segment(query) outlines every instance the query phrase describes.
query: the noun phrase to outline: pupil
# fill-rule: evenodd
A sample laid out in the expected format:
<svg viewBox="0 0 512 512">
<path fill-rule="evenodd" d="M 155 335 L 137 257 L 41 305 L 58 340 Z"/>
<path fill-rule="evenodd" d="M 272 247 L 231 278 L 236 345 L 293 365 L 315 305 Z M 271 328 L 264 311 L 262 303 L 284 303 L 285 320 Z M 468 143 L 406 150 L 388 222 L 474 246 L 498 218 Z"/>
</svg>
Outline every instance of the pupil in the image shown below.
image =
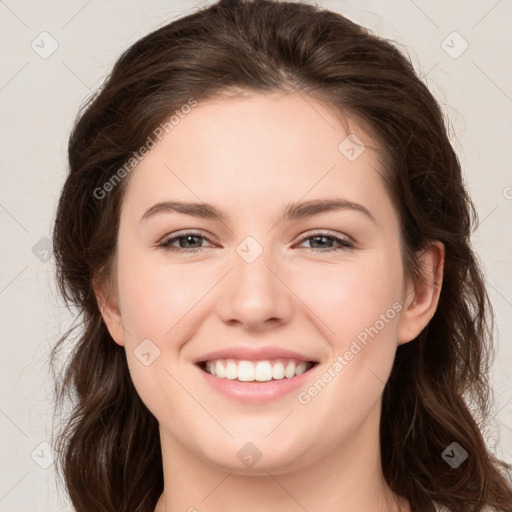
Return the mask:
<svg viewBox="0 0 512 512">
<path fill-rule="evenodd" d="M 318 243 L 318 241 L 323 239 L 324 241 L 328 238 L 324 236 L 316 236 L 318 237 L 314 237 L 313 239 L 315 243 Z M 319 242 L 321 246 L 325 246 L 325 242 L 323 245 L 322 242 Z"/>
<path fill-rule="evenodd" d="M 185 238 L 185 242 L 186 244 L 190 243 L 194 244 L 193 240 L 192 243 L 191 240 L 199 238 L 197 236 L 193 235 L 187 235 Z"/>
</svg>

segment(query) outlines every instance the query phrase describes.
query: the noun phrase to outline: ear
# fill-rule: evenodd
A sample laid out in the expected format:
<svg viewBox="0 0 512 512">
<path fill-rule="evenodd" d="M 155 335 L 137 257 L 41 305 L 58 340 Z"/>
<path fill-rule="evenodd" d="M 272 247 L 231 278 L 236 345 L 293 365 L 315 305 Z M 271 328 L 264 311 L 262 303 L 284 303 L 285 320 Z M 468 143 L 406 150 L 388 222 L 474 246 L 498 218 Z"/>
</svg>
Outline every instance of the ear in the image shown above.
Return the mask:
<svg viewBox="0 0 512 512">
<path fill-rule="evenodd" d="M 92 283 L 95 295 L 98 306 L 104 321 L 109 332 L 114 341 L 120 346 L 124 346 L 125 342 L 125 334 L 123 326 L 122 317 L 119 307 L 119 302 L 116 291 L 116 285 L 103 278 L 98 274 L 94 274 Z"/>
<path fill-rule="evenodd" d="M 444 244 L 436 240 L 419 256 L 421 269 L 420 275 L 416 278 L 414 282 L 409 282 L 407 286 L 406 296 L 400 320 L 398 332 L 398 345 L 403 344 L 415 339 L 426 326 L 433 316 L 437 308 L 442 285 L 444 265 L 445 251 Z"/>
</svg>

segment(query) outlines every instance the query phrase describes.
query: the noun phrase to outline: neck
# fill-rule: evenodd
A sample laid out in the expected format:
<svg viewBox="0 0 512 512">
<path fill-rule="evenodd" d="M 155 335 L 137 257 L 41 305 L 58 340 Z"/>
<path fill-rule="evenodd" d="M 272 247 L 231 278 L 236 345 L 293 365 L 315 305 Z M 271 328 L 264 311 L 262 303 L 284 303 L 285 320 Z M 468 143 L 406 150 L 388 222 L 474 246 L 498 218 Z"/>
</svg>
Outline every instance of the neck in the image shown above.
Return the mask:
<svg viewBox="0 0 512 512">
<path fill-rule="evenodd" d="M 240 474 L 234 469 L 216 467 L 187 450 L 167 432 L 161 428 L 161 433 L 164 475 L 164 491 L 154 512 L 235 512 L 242 509 L 248 512 L 259 512 L 263 510 L 278 510 L 282 512 L 295 512 L 299 510 L 321 510 L 325 512 L 352 512 L 362 510 L 371 510 L 375 512 L 410 512 L 407 501 L 395 495 L 385 482 L 381 469 L 378 430 L 380 407 L 372 412 L 364 423 L 352 437 L 306 466 L 298 466 L 292 471 L 275 468 L 260 469 L 252 474 Z"/>
</svg>

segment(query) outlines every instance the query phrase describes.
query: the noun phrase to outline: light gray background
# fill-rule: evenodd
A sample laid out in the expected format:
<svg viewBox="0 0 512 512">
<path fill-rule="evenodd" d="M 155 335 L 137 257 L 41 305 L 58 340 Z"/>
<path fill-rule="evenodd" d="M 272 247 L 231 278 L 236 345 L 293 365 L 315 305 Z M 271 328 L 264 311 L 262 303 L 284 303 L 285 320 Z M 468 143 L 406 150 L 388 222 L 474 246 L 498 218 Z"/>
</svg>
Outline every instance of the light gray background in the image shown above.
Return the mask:
<svg viewBox="0 0 512 512">
<path fill-rule="evenodd" d="M 0 512 L 68 510 L 64 495 L 56 490 L 50 447 L 42 443 L 51 439 L 52 384 L 48 371 L 48 354 L 59 335 L 71 324 L 72 316 L 61 306 L 53 280 L 54 262 L 48 244 L 59 192 L 65 178 L 67 139 L 81 102 L 99 86 L 121 52 L 147 32 L 193 10 L 198 1 L 61 0 L 52 2 L 0 0 L 1 68 L 0 75 L 1 163 L 0 217 L 1 235 L 0 298 L 1 309 L 0 484 Z M 496 401 L 493 424 L 486 435 L 491 449 L 508 462 L 512 461 L 512 272 L 512 179 L 510 151 L 512 140 L 512 67 L 509 59 L 512 51 L 512 2 L 508 0 L 366 0 L 319 0 L 319 5 L 337 11 L 394 41 L 408 54 L 449 117 L 453 142 L 464 169 L 467 183 L 481 218 L 472 240 L 483 262 L 496 316 L 496 329 L 499 348 L 494 367 L 493 380 Z M 48 56 L 53 44 L 59 47 Z"/>
</svg>

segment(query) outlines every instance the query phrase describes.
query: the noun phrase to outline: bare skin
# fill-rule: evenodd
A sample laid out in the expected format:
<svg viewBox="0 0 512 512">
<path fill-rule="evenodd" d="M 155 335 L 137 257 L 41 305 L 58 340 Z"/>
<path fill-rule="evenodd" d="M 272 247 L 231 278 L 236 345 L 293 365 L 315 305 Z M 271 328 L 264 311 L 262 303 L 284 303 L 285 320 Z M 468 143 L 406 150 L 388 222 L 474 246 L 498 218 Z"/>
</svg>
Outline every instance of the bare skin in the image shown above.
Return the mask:
<svg viewBox="0 0 512 512">
<path fill-rule="evenodd" d="M 411 510 L 387 485 L 382 475 L 378 434 L 383 389 L 391 371 L 397 346 L 415 339 L 437 309 L 445 248 L 437 241 L 423 255 L 424 279 L 406 280 L 400 250 L 399 218 L 386 190 L 371 139 L 354 125 L 353 129 L 367 147 L 352 162 L 341 143 L 349 136 L 340 122 L 322 103 L 293 94 L 276 94 L 200 102 L 135 168 L 122 206 L 114 289 L 96 286 L 102 313 L 114 341 L 125 347 L 132 379 L 141 397 L 160 423 L 165 489 L 154 512 L 314 511 L 335 512 Z M 201 377 L 193 361 L 214 349 L 238 346 L 271 346 L 294 350 L 318 362 L 306 378 L 306 385 L 267 404 L 243 403 L 217 392 Z M 165 211 L 140 219 L 156 203 L 173 200 L 211 204 L 224 213 L 222 220 Z M 335 198 L 348 201 L 344 208 L 293 219 L 282 218 L 288 203 Z M 145 338 L 159 354 L 149 365 L 142 364 L 135 352 Z M 250 442 L 262 456 L 250 467 L 237 455 Z M 249 235 L 256 243 L 241 246 L 262 253 L 249 264 L 236 249 Z M 326 373 L 332 374 L 329 383 L 316 395 L 307 390 Z M 355 350 L 353 343 L 371 326 L 377 331 Z M 158 245 L 177 235 L 185 238 L 171 242 L 176 252 Z M 333 369 L 338 356 L 343 358 L 342 370 Z M 183 230 L 201 231 L 188 240 Z"/>
</svg>

